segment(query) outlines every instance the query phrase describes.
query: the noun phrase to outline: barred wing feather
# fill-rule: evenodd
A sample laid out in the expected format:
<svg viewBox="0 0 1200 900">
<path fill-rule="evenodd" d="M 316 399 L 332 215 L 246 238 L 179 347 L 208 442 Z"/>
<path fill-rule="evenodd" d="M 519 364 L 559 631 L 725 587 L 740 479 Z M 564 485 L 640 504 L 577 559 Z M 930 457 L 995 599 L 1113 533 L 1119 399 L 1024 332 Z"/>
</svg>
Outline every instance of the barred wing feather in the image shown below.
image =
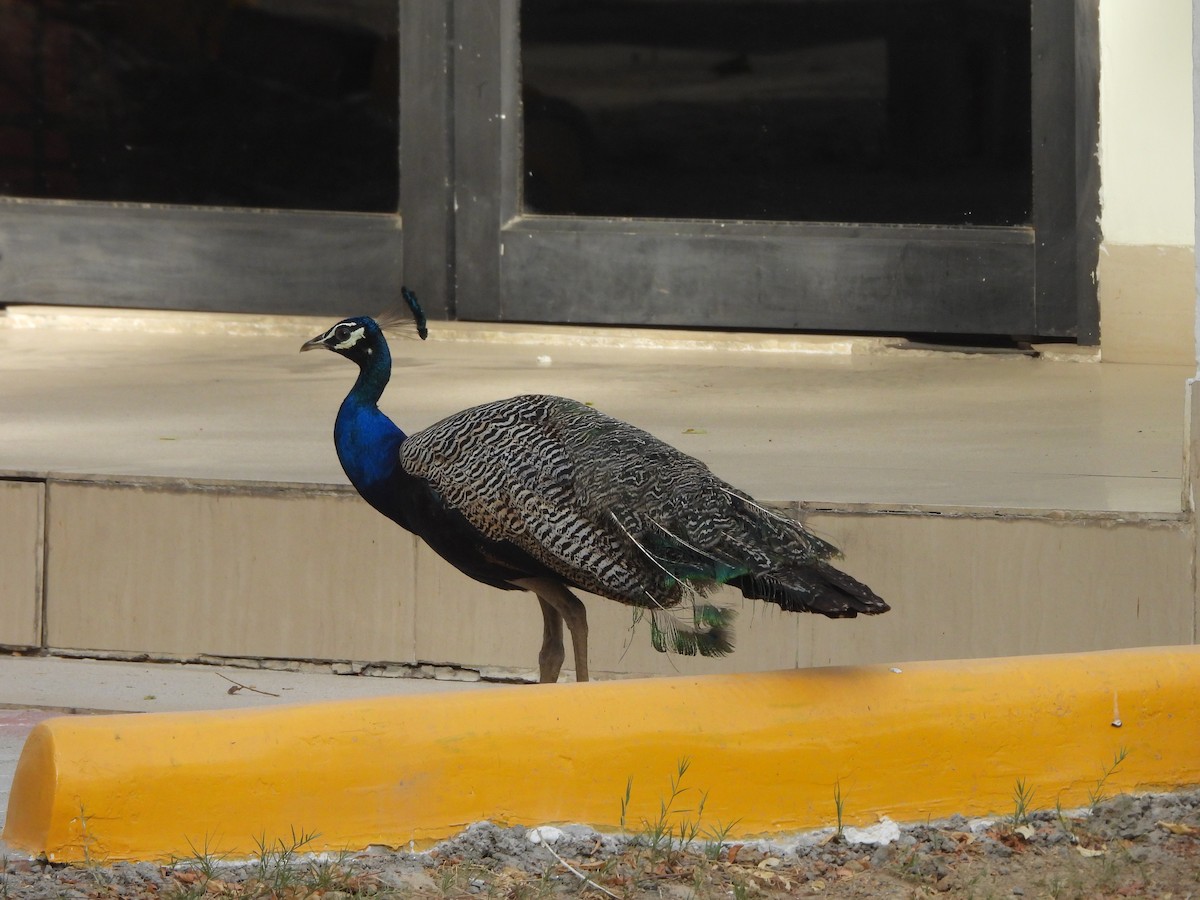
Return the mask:
<svg viewBox="0 0 1200 900">
<path fill-rule="evenodd" d="M 767 509 L 715 476 L 704 464 L 637 428 L 570 399 L 531 394 L 465 410 L 412 437 L 401 446 L 401 462 L 406 471 L 425 479 L 487 538 L 511 542 L 581 588 L 625 603 L 657 609 L 672 608 L 720 583 L 732 583 L 748 596 L 775 602 L 787 609 L 816 611 L 839 617 L 883 610 L 886 605 L 855 580 L 823 562 L 837 554 L 836 548 L 805 530 L 798 522 Z M 696 617 L 702 621 L 707 613 L 697 607 Z"/>
</svg>

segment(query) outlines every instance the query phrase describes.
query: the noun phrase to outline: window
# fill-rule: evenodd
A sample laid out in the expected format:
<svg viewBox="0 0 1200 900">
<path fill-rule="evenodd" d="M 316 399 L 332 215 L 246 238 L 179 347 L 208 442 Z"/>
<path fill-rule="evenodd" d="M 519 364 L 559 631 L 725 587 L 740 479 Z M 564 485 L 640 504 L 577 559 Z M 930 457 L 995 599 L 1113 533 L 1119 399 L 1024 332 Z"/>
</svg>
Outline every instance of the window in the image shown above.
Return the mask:
<svg viewBox="0 0 1200 900">
<path fill-rule="evenodd" d="M 327 314 L 380 310 L 396 300 L 402 280 L 418 292 L 432 317 L 686 327 L 1097 338 L 1096 257 L 1097 0 L 549 0 L 397 3 L 393 0 L 105 0 L 9 0 L 0 11 L 0 301 Z"/>
</svg>

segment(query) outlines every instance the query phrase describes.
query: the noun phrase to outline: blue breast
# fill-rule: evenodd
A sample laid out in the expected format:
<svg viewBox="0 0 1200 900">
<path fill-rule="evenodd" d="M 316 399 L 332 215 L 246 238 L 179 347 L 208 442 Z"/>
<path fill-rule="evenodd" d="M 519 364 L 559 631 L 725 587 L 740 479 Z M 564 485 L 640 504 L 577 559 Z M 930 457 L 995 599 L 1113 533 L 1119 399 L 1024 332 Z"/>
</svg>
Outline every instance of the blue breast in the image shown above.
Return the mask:
<svg viewBox="0 0 1200 900">
<path fill-rule="evenodd" d="M 337 454 L 348 479 L 362 493 L 392 476 L 398 466 L 398 454 L 400 446 L 406 436 L 393 422 L 376 407 L 358 402 L 352 395 L 343 402 L 335 421 L 334 440 Z"/>
</svg>

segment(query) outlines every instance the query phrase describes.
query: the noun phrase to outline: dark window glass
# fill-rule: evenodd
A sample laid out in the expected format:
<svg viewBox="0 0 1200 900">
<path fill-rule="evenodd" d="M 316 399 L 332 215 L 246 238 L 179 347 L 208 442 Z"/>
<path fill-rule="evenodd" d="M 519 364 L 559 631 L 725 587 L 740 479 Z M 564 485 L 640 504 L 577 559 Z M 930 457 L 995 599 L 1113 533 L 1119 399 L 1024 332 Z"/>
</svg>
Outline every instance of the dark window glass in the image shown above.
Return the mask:
<svg viewBox="0 0 1200 900">
<path fill-rule="evenodd" d="M 523 0 L 521 18 L 524 138 L 524 207 L 531 212 L 575 215 L 856 222 L 1008 225 L 1031 221 L 1030 7 L 1019 0 L 788 0 L 784 3 L 708 0 Z"/>
<path fill-rule="evenodd" d="M 0 0 L 0 194 L 24 197 L 246 207 L 395 212 L 398 204 L 398 4 L 393 0 L 69 0 Z"/>
</svg>

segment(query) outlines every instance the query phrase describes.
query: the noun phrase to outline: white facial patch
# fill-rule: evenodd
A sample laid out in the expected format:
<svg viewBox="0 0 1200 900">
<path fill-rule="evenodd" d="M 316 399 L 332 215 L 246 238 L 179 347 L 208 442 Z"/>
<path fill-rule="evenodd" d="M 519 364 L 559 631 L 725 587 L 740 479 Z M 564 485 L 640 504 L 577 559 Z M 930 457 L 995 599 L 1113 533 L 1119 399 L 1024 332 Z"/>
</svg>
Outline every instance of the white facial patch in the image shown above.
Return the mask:
<svg viewBox="0 0 1200 900">
<path fill-rule="evenodd" d="M 354 346 L 365 337 L 365 327 L 360 325 L 351 332 L 348 337 L 336 344 L 331 345 L 333 350 L 344 350 Z M 340 323 L 339 326 L 335 326 L 330 332 L 331 337 L 342 325 L 348 323 Z"/>
</svg>

